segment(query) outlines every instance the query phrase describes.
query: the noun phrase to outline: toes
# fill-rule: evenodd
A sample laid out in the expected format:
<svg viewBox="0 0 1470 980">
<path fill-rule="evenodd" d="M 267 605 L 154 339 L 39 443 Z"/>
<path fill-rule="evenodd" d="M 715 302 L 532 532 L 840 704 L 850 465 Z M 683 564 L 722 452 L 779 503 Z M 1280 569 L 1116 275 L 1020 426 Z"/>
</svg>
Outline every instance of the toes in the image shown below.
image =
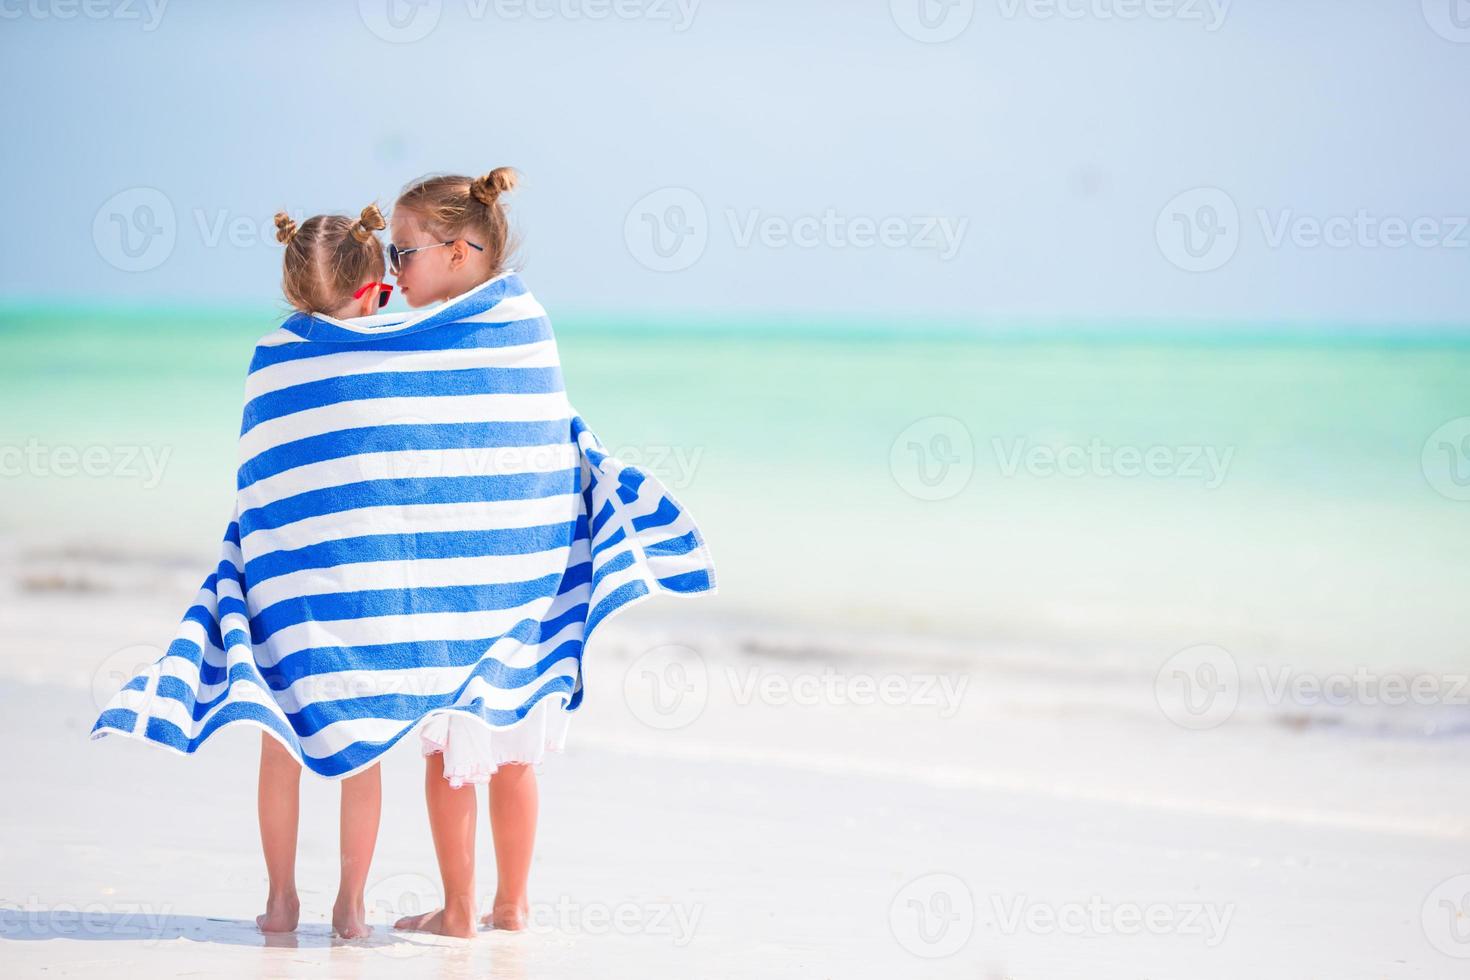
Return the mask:
<svg viewBox="0 0 1470 980">
<path fill-rule="evenodd" d="M 438 912 L 432 912 L 416 915 L 403 917 L 395 922 L 394 928 L 407 931 L 433 931 L 428 929 L 428 924 Z"/>
</svg>

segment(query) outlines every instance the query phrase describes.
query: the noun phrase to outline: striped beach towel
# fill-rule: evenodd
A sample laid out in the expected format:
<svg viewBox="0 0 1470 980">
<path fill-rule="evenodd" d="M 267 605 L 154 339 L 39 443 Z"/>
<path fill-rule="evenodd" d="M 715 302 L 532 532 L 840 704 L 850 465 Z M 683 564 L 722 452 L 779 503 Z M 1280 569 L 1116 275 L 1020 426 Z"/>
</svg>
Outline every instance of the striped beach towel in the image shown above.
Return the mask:
<svg viewBox="0 0 1470 980">
<path fill-rule="evenodd" d="M 690 516 L 655 477 L 610 455 L 568 402 L 551 323 L 517 276 L 509 272 L 429 312 L 388 314 L 349 321 L 299 313 L 258 342 L 249 372 L 239 444 L 236 508 L 222 541 L 220 556 L 163 657 L 123 685 L 95 722 L 92 738 L 122 733 L 190 754 L 223 726 L 245 722 L 272 732 L 310 771 L 340 779 L 361 770 L 428 718 L 452 710 L 501 729 L 518 723 L 544 698 L 569 711 L 582 704 L 584 646 L 606 617 L 656 593 L 687 595 L 714 591 L 710 551 Z"/>
</svg>

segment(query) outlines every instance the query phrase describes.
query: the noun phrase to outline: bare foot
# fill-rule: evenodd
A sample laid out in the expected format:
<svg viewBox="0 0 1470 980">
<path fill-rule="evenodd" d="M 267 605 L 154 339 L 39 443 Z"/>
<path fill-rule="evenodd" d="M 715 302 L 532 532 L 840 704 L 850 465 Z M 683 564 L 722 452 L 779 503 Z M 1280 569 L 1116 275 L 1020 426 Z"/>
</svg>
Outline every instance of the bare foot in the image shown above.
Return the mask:
<svg viewBox="0 0 1470 980">
<path fill-rule="evenodd" d="M 352 899 L 345 899 L 340 896 L 334 905 L 332 917 L 333 932 L 337 937 L 349 940 L 366 938 L 374 931 L 365 921 L 366 916 L 364 898 L 360 895 Z"/>
<path fill-rule="evenodd" d="M 497 898 L 492 907 L 492 912 L 483 916 L 481 920 L 483 924 L 497 930 L 519 931 L 525 929 L 529 911 L 529 903 L 525 900 L 503 903 Z"/>
<path fill-rule="evenodd" d="M 425 932 L 440 935 L 471 939 L 475 933 L 472 913 L 468 913 L 464 910 L 439 909 L 431 912 L 413 916 L 405 916 L 395 922 L 394 929 L 405 931 Z"/>
<path fill-rule="evenodd" d="M 299 900 L 294 891 L 287 893 L 268 897 L 266 912 L 258 916 L 256 920 L 259 930 L 266 934 L 290 933 L 296 930 L 299 918 Z"/>
</svg>

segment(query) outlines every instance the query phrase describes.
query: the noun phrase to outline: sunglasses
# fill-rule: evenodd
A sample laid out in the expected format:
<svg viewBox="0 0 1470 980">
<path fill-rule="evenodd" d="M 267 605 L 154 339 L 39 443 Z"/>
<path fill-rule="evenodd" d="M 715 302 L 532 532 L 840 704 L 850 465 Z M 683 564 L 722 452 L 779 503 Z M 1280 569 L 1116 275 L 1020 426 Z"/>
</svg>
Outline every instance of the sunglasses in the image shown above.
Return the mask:
<svg viewBox="0 0 1470 980">
<path fill-rule="evenodd" d="M 395 275 L 399 275 L 407 257 L 416 252 L 428 249 L 454 244 L 457 239 L 404 249 L 403 250 L 391 242 L 388 246 L 389 271 Z M 483 251 L 483 246 L 465 240 L 466 245 L 478 251 Z"/>
<path fill-rule="evenodd" d="M 360 299 L 371 289 L 375 287 L 379 288 L 378 305 L 379 309 L 383 308 L 388 302 L 394 287 L 390 284 L 375 282 L 369 282 L 357 289 L 353 295 L 353 299 Z"/>
</svg>

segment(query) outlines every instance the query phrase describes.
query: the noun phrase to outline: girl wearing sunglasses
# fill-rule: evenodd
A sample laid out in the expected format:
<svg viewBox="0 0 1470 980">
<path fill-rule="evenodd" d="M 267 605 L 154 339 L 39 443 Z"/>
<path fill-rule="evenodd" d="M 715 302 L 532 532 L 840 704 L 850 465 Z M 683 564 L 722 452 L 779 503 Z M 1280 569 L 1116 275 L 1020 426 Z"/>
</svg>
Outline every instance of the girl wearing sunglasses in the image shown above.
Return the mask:
<svg viewBox="0 0 1470 980">
<path fill-rule="evenodd" d="M 497 886 L 490 913 L 484 916 L 483 925 L 509 930 L 524 929 L 529 909 L 527 892 L 537 822 L 538 796 L 535 769 L 548 749 L 560 752 L 569 715 L 552 697 L 545 698 L 515 727 L 489 732 L 475 719 L 452 717 L 420 730 L 421 752 L 426 758 L 426 794 L 431 828 L 445 889 L 445 907 L 398 920 L 395 928 L 462 936 L 474 933 L 475 816 L 478 805 L 475 784 L 488 784 L 489 807 L 497 870 Z M 502 166 L 478 178 L 456 175 L 428 176 L 407 186 L 394 205 L 388 261 L 407 305 L 418 307 L 454 299 L 507 272 L 512 243 L 501 195 L 515 186 L 516 171 Z"/>
<path fill-rule="evenodd" d="M 455 175 L 430 176 L 408 185 L 398 199 L 393 210 L 391 242 L 388 247 L 389 267 L 408 306 L 417 308 L 461 295 L 504 272 L 514 244 L 510 239 L 505 209 L 498 196 L 515 186 L 516 173 L 510 168 L 502 166 L 479 178 Z"/>
<path fill-rule="evenodd" d="M 373 314 L 386 305 L 394 287 L 381 281 L 385 272 L 382 244 L 375 233 L 387 226 L 377 205 L 368 205 L 356 220 L 344 215 L 318 215 L 304 221 L 300 227 L 284 212 L 276 214 L 277 239 L 286 246 L 283 262 L 283 293 L 293 308 L 301 312 L 324 314 L 341 320 Z"/>
</svg>

